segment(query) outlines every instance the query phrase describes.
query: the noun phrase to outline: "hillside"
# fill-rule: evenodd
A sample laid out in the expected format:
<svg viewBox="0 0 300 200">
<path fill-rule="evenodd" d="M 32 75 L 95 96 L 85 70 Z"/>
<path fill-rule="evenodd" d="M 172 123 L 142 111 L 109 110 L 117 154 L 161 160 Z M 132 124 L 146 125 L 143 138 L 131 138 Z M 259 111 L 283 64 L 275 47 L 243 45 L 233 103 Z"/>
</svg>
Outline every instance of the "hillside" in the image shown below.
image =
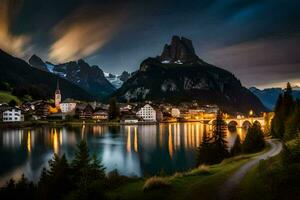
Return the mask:
<svg viewBox="0 0 300 200">
<path fill-rule="evenodd" d="M 12 100 L 14 100 L 18 104 L 20 103 L 20 99 L 19 101 L 18 97 L 15 96 L 10 94 L 9 92 L 1 91 L 0 92 L 0 103 L 8 103 Z"/>
<path fill-rule="evenodd" d="M 40 70 L 34 68 L 29 66 L 26 62 L 20 59 L 14 57 L 0 50 L 0 67 L 1 71 L 0 76 L 0 81 L 8 83 L 13 89 L 15 93 L 21 94 L 26 94 L 31 95 L 34 99 L 43 98 L 48 99 L 53 97 L 56 86 L 58 80 L 61 88 L 63 98 L 72 98 L 82 100 L 91 100 L 95 98 L 79 87 L 66 80 L 59 77 L 53 74 Z"/>
</svg>

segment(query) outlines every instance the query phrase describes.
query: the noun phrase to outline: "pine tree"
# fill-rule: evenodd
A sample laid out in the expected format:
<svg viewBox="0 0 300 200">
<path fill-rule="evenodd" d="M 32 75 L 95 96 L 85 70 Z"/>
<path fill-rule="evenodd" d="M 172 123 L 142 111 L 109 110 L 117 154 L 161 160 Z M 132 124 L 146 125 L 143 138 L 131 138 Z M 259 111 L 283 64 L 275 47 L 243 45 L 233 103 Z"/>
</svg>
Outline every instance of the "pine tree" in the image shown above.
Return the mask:
<svg viewBox="0 0 300 200">
<path fill-rule="evenodd" d="M 211 145 L 210 141 L 209 137 L 208 137 L 206 132 L 204 132 L 202 137 L 202 141 L 200 145 L 197 150 L 197 165 L 204 164 L 212 164 L 212 155 L 213 151 L 212 144 Z"/>
<path fill-rule="evenodd" d="M 95 180 L 104 179 L 105 175 L 105 168 L 101 163 L 101 162 L 97 157 L 96 155 L 93 155 L 90 166 L 91 170 L 91 175 Z"/>
<path fill-rule="evenodd" d="M 222 113 L 219 111 L 217 114 L 216 120 L 214 125 L 213 126 L 213 135 L 212 142 L 214 146 L 214 153 L 215 151 L 214 159 L 215 163 L 217 163 L 221 162 L 224 158 L 228 157 L 228 148 L 226 138 L 226 125 L 223 119 Z"/>
<path fill-rule="evenodd" d="M 238 134 L 235 140 L 234 144 L 230 151 L 230 155 L 233 156 L 239 155 L 242 151 L 242 147 L 241 140 L 239 135 Z"/>
<path fill-rule="evenodd" d="M 275 138 L 282 138 L 284 131 L 284 124 L 283 109 L 284 105 L 283 104 L 283 95 L 280 94 L 278 97 L 277 102 L 275 108 L 275 115 L 271 123 L 271 135 Z"/>
<path fill-rule="evenodd" d="M 86 141 L 82 141 L 84 140 L 80 141 L 78 145 L 77 146 L 77 150 L 75 154 L 75 158 L 73 160 L 72 164 L 73 170 L 77 171 L 78 173 L 82 173 L 85 169 L 89 168 L 89 165 L 91 161 L 91 157 L 90 156 L 88 147 Z"/>
<path fill-rule="evenodd" d="M 299 130 L 300 126 L 300 104 L 299 99 L 296 103 L 295 108 L 293 112 L 286 122 L 285 125 L 285 133 L 284 138 L 285 140 L 289 140 L 294 138 L 297 137 L 297 134 Z"/>
<path fill-rule="evenodd" d="M 47 177 L 45 185 L 47 186 L 47 190 L 43 192 L 48 192 L 46 195 L 51 199 L 59 199 L 66 193 L 70 190 L 72 186 L 71 177 L 70 167 L 65 156 L 59 157 L 56 153 L 51 160 L 49 162 L 49 169 L 46 174 L 46 178 Z"/>
<path fill-rule="evenodd" d="M 261 150 L 265 147 L 265 142 L 263 132 L 258 124 L 254 123 L 248 130 L 246 135 L 245 140 L 243 144 L 243 151 L 246 153 L 252 153 L 257 152 Z"/>
<path fill-rule="evenodd" d="M 275 115 L 272 121 L 271 126 L 271 135 L 276 138 L 283 138 L 284 136 L 285 131 L 286 133 L 285 127 L 287 119 L 291 116 L 294 110 L 295 104 L 292 94 L 292 88 L 290 84 L 291 83 L 287 83 L 287 87 L 282 95 L 279 95 L 275 108 Z"/>
<path fill-rule="evenodd" d="M 116 98 L 112 98 L 111 100 L 110 98 L 109 105 L 109 111 L 108 109 L 109 120 L 117 120 L 120 116 L 120 112 L 119 107 L 118 107 Z"/>
</svg>

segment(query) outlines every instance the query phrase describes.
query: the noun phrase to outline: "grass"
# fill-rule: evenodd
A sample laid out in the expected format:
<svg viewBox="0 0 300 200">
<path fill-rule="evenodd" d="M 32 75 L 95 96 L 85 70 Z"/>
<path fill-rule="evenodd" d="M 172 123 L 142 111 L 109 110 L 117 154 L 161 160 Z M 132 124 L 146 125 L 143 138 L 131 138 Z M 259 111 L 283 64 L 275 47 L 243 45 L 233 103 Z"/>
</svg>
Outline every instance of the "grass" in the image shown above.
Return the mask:
<svg viewBox="0 0 300 200">
<path fill-rule="evenodd" d="M 0 91 L 0 103 L 3 102 L 1 103 L 5 102 L 3 103 L 8 103 L 12 100 L 15 100 L 17 103 L 18 104 L 22 103 L 21 102 L 17 97 L 12 95 L 8 92 L 2 91 Z"/>
<path fill-rule="evenodd" d="M 149 191 L 157 189 L 161 189 L 169 187 L 170 185 L 168 180 L 164 178 L 155 176 L 150 178 L 145 182 L 145 183 L 143 187 L 144 192 L 145 191 Z"/>
<path fill-rule="evenodd" d="M 271 199 L 271 197 L 262 178 L 259 174 L 260 173 L 259 168 L 259 166 L 256 166 L 248 172 L 239 186 L 236 190 L 233 199 L 239 200 L 243 200 L 262 199 L 267 200 Z"/>
<path fill-rule="evenodd" d="M 205 166 L 203 165 L 190 171 L 181 173 L 177 172 L 173 176 L 161 177 L 154 177 L 147 179 L 142 178 L 130 183 L 125 184 L 118 188 L 114 190 L 108 191 L 108 196 L 112 199 L 125 199 L 123 200 L 131 199 L 135 200 L 142 199 L 161 199 L 159 200 L 168 199 L 187 199 L 191 200 L 196 199 L 216 199 L 220 188 L 223 183 L 239 168 L 245 163 L 255 157 L 267 151 L 267 147 L 266 150 L 255 154 L 243 155 L 228 159 L 217 165 Z M 155 187 L 150 190 L 144 191 L 144 188 L 150 184 L 158 183 L 159 182 L 160 186 L 166 183 L 169 187 Z"/>
</svg>

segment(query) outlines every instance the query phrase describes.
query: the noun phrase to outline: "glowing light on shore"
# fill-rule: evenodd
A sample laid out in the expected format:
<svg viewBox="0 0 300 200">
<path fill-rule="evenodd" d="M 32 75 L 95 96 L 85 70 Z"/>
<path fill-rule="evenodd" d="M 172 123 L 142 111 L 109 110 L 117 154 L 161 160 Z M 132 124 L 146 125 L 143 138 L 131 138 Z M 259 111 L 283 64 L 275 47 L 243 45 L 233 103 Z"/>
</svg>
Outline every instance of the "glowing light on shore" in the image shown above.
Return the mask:
<svg viewBox="0 0 300 200">
<path fill-rule="evenodd" d="M 128 129 L 127 134 L 127 152 L 131 152 L 131 128 L 129 125 L 128 127 L 127 131 Z"/>
<path fill-rule="evenodd" d="M 138 144 L 137 131 L 137 127 L 134 127 L 134 151 L 137 152 L 138 152 Z"/>
</svg>

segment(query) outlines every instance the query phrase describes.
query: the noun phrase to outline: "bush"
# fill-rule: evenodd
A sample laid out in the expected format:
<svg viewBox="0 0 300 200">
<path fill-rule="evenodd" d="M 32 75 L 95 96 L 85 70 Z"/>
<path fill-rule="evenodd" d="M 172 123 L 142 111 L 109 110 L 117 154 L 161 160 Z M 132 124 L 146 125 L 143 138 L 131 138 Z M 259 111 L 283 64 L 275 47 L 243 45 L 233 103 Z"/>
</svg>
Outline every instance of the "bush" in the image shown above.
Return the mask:
<svg viewBox="0 0 300 200">
<path fill-rule="evenodd" d="M 206 175 L 210 174 L 210 170 L 209 166 L 205 165 L 200 165 L 199 167 L 194 169 L 187 173 L 187 175 Z"/>
<path fill-rule="evenodd" d="M 241 154 L 242 150 L 242 146 L 241 142 L 240 137 L 238 134 L 235 140 L 234 144 L 230 151 L 230 156 L 235 156 Z"/>
<path fill-rule="evenodd" d="M 161 189 L 165 188 L 170 187 L 170 183 L 164 178 L 155 176 L 150 178 L 149 178 L 145 183 L 143 187 L 144 192 L 145 191 L 148 191 L 157 189 Z"/>
<path fill-rule="evenodd" d="M 262 131 L 260 126 L 255 123 L 248 129 L 247 134 L 245 140 L 243 144 L 243 151 L 246 153 L 254 153 L 262 150 L 265 146 L 264 135 Z"/>
</svg>

